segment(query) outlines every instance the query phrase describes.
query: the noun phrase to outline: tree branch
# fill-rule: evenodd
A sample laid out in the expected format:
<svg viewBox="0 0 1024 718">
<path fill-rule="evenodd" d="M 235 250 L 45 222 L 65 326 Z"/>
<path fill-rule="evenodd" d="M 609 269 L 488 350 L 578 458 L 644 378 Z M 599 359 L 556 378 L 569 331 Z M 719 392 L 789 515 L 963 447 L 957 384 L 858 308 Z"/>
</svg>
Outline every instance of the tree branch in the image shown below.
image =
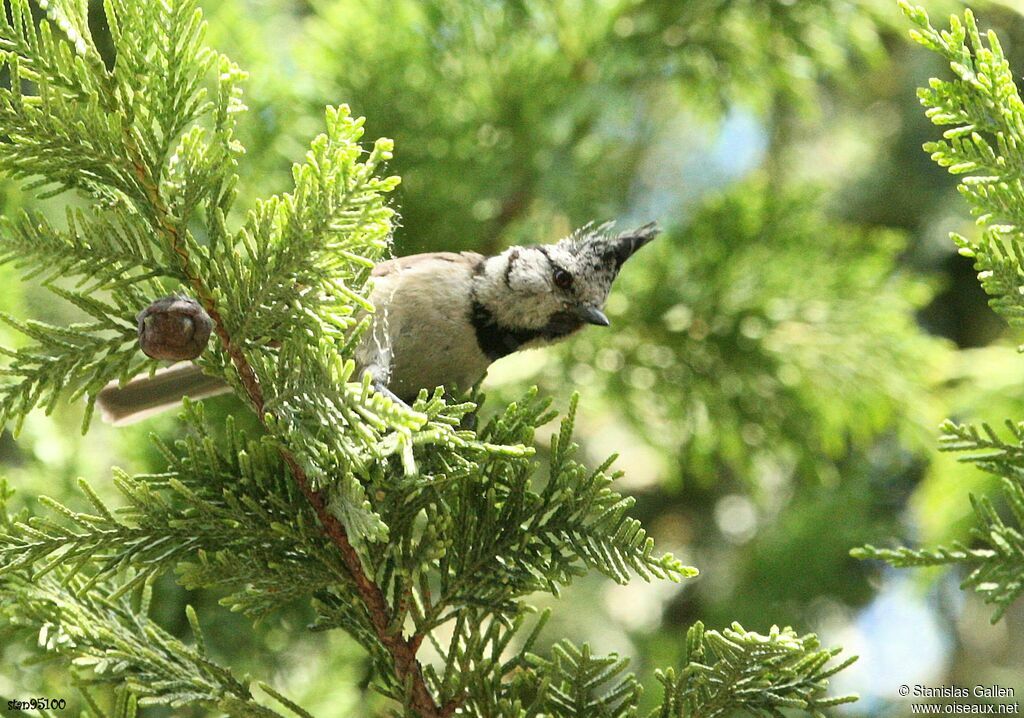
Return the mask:
<svg viewBox="0 0 1024 718">
<path fill-rule="evenodd" d="M 409 681 L 411 685 L 411 706 L 424 718 L 446 718 L 456 710 L 461 701 L 453 700 L 442 706 L 438 705 L 426 683 L 416 654 L 422 639 L 415 636 L 405 640 L 399 627 L 398 633 L 390 631 L 391 615 L 382 591 L 366 574 L 360 557 L 348 538 L 344 525 L 329 511 L 323 493 L 313 489 L 307 474 L 292 453 L 282 446 L 279 451 L 300 490 L 314 510 L 326 534 L 336 546 L 364 604 L 378 638 L 394 659 L 396 677 L 401 682 Z M 240 348 L 233 340 L 216 305 L 214 295 L 195 271 L 179 230 L 162 199 L 157 186 L 140 157 L 134 156 L 132 161 L 136 175 L 144 188 L 153 213 L 153 222 L 158 232 L 165 236 L 180 263 L 180 267 L 214 325 L 214 331 L 237 372 L 247 398 L 261 423 L 265 425 L 265 400 L 257 375 Z"/>
</svg>

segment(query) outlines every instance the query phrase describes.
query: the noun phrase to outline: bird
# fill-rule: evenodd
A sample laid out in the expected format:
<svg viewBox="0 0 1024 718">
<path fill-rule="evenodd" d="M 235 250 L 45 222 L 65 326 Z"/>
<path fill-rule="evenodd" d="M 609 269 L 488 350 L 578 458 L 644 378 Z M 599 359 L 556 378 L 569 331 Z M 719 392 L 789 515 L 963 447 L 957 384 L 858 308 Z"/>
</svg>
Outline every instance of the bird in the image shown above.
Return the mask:
<svg viewBox="0 0 1024 718">
<path fill-rule="evenodd" d="M 410 406 L 421 391 L 443 386 L 452 397 L 477 385 L 492 363 L 513 353 L 562 342 L 588 325 L 609 326 L 604 307 L 613 283 L 626 261 L 660 232 L 656 221 L 616 234 L 613 222 L 587 224 L 555 243 L 512 246 L 490 257 L 474 252 L 428 252 L 378 262 L 371 272 L 373 285 L 369 298 L 375 309 L 371 326 L 353 352 L 358 373 L 369 372 L 374 389 Z M 129 424 L 177 405 L 185 395 L 197 400 L 229 390 L 219 377 L 205 375 L 197 365 L 185 361 L 122 384 L 113 381 L 98 393 L 96 404 L 103 419 L 114 424 Z"/>
</svg>

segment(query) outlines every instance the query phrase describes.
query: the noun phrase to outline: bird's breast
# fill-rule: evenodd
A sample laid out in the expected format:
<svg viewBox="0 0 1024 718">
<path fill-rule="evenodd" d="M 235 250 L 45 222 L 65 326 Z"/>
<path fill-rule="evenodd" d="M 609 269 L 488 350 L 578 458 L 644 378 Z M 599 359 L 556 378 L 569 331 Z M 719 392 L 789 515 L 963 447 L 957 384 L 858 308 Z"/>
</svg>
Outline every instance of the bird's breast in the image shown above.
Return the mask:
<svg viewBox="0 0 1024 718">
<path fill-rule="evenodd" d="M 377 281 L 371 299 L 375 306 L 374 324 L 357 353 L 357 363 L 366 367 L 369 358 L 383 350 L 390 353 L 388 387 L 401 398 L 412 401 L 421 389 L 431 390 L 442 385 L 454 390 L 467 390 L 482 377 L 491 361 L 480 349 L 470 318 L 471 273 L 467 268 L 440 262 L 435 266 L 404 271 Z"/>
</svg>

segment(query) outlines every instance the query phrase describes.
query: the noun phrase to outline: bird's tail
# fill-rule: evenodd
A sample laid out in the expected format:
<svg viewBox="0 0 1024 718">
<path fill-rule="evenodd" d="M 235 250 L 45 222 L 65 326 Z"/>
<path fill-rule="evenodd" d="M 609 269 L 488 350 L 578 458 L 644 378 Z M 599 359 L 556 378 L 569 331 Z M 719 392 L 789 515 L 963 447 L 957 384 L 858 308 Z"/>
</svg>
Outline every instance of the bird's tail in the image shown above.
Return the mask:
<svg viewBox="0 0 1024 718">
<path fill-rule="evenodd" d="M 117 425 L 130 424 L 179 405 L 183 397 L 187 396 L 193 399 L 199 399 L 227 392 L 231 389 L 223 379 L 205 375 L 198 366 L 191 363 L 180 363 L 159 370 L 153 375 L 141 375 L 121 386 L 116 381 L 109 384 L 98 394 L 96 404 L 104 421 Z"/>
</svg>

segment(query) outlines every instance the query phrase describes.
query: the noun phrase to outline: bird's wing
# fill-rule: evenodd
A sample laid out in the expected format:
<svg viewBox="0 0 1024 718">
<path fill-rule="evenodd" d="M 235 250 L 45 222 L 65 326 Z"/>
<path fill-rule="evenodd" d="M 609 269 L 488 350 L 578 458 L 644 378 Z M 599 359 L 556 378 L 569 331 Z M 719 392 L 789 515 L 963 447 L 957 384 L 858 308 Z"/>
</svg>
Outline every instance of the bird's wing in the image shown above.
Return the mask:
<svg viewBox="0 0 1024 718">
<path fill-rule="evenodd" d="M 412 255 L 393 259 L 378 263 L 371 272 L 373 277 L 386 277 L 401 272 L 425 268 L 430 265 L 438 262 L 464 266 L 471 269 L 475 268 L 486 259 L 483 255 L 473 252 L 432 252 Z"/>
</svg>

